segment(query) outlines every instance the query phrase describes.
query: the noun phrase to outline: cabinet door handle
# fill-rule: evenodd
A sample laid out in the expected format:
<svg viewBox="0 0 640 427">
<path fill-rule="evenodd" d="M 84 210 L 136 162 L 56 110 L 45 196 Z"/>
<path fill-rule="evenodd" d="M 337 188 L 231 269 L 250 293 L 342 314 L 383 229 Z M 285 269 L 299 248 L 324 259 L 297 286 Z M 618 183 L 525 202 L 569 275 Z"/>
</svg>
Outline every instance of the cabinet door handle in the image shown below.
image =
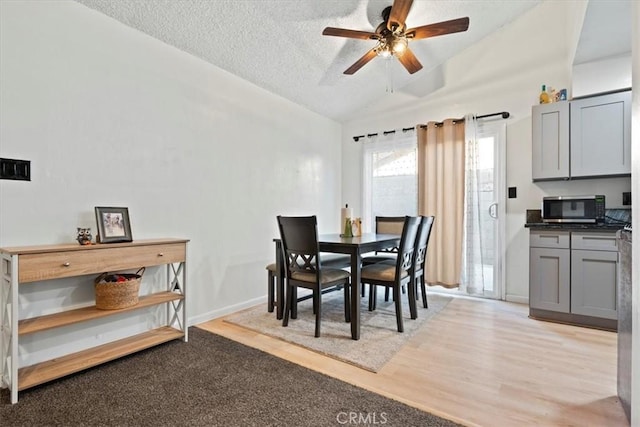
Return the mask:
<svg viewBox="0 0 640 427">
<path fill-rule="evenodd" d="M 66 262 L 64 263 L 63 264 L 64 267 L 69 267 L 71 265 L 70 262 Z"/>
<path fill-rule="evenodd" d="M 159 258 L 160 257 L 163 257 L 164 255 L 164 253 L 158 253 Z"/>
</svg>

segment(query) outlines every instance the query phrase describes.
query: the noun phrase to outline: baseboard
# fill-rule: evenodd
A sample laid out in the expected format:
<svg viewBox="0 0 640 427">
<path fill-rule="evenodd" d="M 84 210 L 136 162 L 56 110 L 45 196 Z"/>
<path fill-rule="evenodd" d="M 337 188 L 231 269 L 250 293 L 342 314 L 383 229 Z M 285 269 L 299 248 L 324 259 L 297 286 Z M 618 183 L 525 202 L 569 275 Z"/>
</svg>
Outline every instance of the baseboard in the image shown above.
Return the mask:
<svg viewBox="0 0 640 427">
<path fill-rule="evenodd" d="M 214 310 L 200 315 L 189 317 L 187 322 L 189 327 L 191 326 L 206 322 L 250 307 L 260 304 L 264 304 L 265 310 L 267 310 L 267 300 L 266 296 L 263 296 L 239 303 Z"/>
<path fill-rule="evenodd" d="M 511 302 L 524 304 L 528 304 L 530 302 L 529 301 L 528 297 L 519 296 L 517 295 L 511 295 L 507 294 L 505 297 L 505 301 Z"/>
<path fill-rule="evenodd" d="M 600 318 L 570 313 L 564 313 L 538 309 L 530 308 L 529 313 L 529 318 L 545 321 L 588 327 L 616 332 L 618 324 L 618 320 L 616 319 Z"/>
</svg>

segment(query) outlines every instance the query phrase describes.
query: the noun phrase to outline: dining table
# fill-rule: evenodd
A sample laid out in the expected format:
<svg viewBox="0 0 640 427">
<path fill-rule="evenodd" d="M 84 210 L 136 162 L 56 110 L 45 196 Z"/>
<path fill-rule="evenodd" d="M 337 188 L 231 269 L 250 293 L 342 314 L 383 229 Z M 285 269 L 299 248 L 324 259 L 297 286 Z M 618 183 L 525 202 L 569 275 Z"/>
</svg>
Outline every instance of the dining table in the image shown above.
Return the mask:
<svg viewBox="0 0 640 427">
<path fill-rule="evenodd" d="M 361 286 L 361 270 L 362 254 L 383 250 L 399 246 L 401 236 L 393 234 L 364 233 L 360 236 L 348 237 L 337 233 L 333 234 L 318 234 L 319 252 L 327 253 L 346 254 L 350 255 L 351 291 L 351 338 L 359 341 L 361 328 L 360 315 Z M 276 250 L 276 264 L 278 280 L 277 293 L 276 297 L 278 302 L 277 313 L 278 319 L 282 318 L 283 305 L 279 302 L 284 301 L 284 290 L 285 270 L 281 239 L 274 239 Z"/>
</svg>

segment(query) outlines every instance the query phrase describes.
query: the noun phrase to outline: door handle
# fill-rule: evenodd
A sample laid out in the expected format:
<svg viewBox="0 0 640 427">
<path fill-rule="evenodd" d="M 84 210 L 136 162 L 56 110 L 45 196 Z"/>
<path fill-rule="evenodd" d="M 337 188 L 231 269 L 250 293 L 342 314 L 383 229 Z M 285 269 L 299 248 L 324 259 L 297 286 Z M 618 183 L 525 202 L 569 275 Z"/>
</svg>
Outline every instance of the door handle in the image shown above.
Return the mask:
<svg viewBox="0 0 640 427">
<path fill-rule="evenodd" d="M 492 203 L 489 207 L 488 209 L 489 215 L 492 218 L 497 219 L 497 209 L 498 203 Z"/>
</svg>

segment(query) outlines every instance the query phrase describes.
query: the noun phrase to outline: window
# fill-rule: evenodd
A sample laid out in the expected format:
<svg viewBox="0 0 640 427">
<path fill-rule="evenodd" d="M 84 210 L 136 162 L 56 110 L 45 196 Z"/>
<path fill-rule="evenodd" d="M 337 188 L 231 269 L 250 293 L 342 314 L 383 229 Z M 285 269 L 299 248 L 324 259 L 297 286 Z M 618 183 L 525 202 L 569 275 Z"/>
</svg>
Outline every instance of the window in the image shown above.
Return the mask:
<svg viewBox="0 0 640 427">
<path fill-rule="evenodd" d="M 375 216 L 400 216 L 417 214 L 417 148 L 415 132 L 411 131 L 398 136 L 384 137 L 365 144 L 363 151 L 364 155 L 363 199 L 363 230 L 374 231 Z"/>
</svg>

